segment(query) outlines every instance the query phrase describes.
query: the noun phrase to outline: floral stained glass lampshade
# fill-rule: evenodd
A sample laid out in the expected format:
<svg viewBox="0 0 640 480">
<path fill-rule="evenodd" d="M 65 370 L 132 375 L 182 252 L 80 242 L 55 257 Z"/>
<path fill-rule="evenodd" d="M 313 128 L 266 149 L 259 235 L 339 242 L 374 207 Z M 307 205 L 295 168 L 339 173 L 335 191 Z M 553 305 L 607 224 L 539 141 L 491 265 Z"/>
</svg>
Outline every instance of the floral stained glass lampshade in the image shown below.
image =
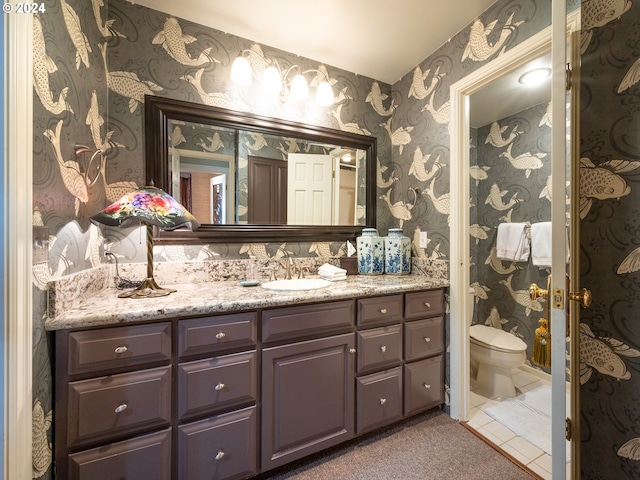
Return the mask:
<svg viewBox="0 0 640 480">
<path fill-rule="evenodd" d="M 137 289 L 120 294 L 119 297 L 126 298 L 143 298 L 164 296 L 176 291 L 158 286 L 153 277 L 153 225 L 163 230 L 171 230 L 183 227 L 193 230 L 200 226 L 199 222 L 186 209 L 167 193 L 160 189 L 151 185 L 132 191 L 94 216 L 90 219 L 93 223 L 111 226 L 128 227 L 143 223 L 147 228 L 147 277 Z"/>
</svg>

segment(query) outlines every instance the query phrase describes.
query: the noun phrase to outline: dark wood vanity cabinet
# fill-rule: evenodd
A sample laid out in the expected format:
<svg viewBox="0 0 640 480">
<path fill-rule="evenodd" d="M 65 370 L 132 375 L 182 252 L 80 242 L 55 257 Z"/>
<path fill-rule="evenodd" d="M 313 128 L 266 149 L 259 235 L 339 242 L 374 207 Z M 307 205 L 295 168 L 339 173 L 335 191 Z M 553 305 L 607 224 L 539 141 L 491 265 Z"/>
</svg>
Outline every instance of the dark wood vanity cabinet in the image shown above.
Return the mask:
<svg viewBox="0 0 640 480">
<path fill-rule="evenodd" d="M 121 478 L 173 480 L 224 480 L 248 478 L 443 403 L 444 291 L 440 289 L 345 300 L 337 300 L 191 318 L 179 318 L 146 323 L 57 331 L 55 337 L 55 470 L 57 479 L 94 480 Z"/>
</svg>

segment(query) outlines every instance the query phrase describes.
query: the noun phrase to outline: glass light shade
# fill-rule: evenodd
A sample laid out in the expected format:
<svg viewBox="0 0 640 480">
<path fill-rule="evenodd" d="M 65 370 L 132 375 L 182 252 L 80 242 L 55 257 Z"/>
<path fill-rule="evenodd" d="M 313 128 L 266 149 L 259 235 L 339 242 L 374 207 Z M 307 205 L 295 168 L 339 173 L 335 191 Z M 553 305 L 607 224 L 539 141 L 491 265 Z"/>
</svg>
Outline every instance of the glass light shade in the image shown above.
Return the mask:
<svg viewBox="0 0 640 480">
<path fill-rule="evenodd" d="M 279 70 L 275 66 L 271 65 L 264 72 L 262 78 L 262 82 L 263 88 L 266 93 L 273 94 L 277 94 L 281 92 L 282 88 L 282 83 Z"/>
<path fill-rule="evenodd" d="M 231 74 L 231 78 L 232 82 L 238 85 L 243 86 L 249 86 L 252 82 L 252 71 L 251 66 L 248 60 L 243 55 L 239 55 L 234 61 L 232 65 Z"/>
<path fill-rule="evenodd" d="M 302 74 L 297 74 L 291 82 L 290 89 L 290 94 L 293 99 L 298 100 L 304 100 L 308 99 L 308 86 L 306 80 Z"/>
<path fill-rule="evenodd" d="M 546 68 L 539 68 L 529 71 L 524 74 L 519 78 L 519 82 L 523 84 L 530 85 L 535 85 L 541 83 L 551 75 L 551 69 L 544 67 Z"/>
<path fill-rule="evenodd" d="M 163 230 L 171 230 L 181 227 L 187 227 L 193 230 L 200 226 L 199 221 L 171 196 L 159 188 L 152 186 L 146 186 L 126 194 L 120 199 L 107 207 L 102 211 L 90 218 L 93 223 L 99 223 L 111 226 L 127 227 L 141 223 L 147 225 L 156 226 Z"/>
<path fill-rule="evenodd" d="M 316 102 L 321 106 L 329 106 L 333 105 L 334 101 L 334 97 L 332 87 L 327 81 L 323 81 L 318 85 L 316 93 Z"/>
</svg>

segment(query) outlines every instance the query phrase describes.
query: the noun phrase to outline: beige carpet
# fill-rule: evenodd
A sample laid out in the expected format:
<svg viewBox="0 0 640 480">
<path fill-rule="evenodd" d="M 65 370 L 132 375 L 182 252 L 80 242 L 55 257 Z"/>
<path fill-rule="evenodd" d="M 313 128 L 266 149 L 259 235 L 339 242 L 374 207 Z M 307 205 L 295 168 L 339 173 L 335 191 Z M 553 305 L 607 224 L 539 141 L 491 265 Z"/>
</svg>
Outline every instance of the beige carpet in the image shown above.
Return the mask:
<svg viewBox="0 0 640 480">
<path fill-rule="evenodd" d="M 426 480 L 430 479 L 529 480 L 536 478 L 500 454 L 464 427 L 437 409 L 412 418 L 396 426 L 363 437 L 281 468 L 260 475 L 255 479 L 332 480 Z"/>
</svg>

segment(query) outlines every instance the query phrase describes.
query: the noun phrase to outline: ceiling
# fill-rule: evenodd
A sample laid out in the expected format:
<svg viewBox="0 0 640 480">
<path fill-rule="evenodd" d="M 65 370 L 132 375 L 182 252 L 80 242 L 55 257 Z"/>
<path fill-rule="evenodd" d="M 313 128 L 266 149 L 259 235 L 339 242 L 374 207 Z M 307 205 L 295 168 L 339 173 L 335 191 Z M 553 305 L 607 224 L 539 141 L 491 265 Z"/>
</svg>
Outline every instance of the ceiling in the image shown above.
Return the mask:
<svg viewBox="0 0 640 480">
<path fill-rule="evenodd" d="M 472 21 L 497 0 L 243 0 L 129 0 L 135 3 L 263 44 L 389 84 L 396 82 Z"/>
<path fill-rule="evenodd" d="M 162 12 L 307 58 L 392 85 L 474 20 L 497 0 L 316 0 L 312 2 L 307 0 L 127 0 Z M 491 89 L 487 88 L 472 97 L 471 126 L 483 126 L 541 102 L 550 97 L 550 90 L 539 88 L 533 101 L 523 91 L 516 79 L 521 75 L 520 71 L 510 76 L 506 76 Z"/>
</svg>

